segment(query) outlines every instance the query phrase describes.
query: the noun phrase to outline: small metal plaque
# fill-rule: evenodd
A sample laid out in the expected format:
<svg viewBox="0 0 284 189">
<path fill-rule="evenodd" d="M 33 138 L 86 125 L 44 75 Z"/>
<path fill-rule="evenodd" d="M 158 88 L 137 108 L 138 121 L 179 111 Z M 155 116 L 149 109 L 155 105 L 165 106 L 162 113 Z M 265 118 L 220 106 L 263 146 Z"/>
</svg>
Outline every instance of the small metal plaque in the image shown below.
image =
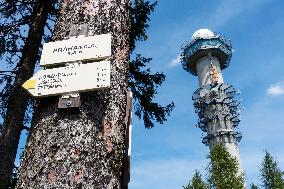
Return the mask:
<svg viewBox="0 0 284 189">
<path fill-rule="evenodd" d="M 63 96 L 62 95 L 59 99 L 58 105 L 58 109 L 76 108 L 79 108 L 81 104 L 80 100 L 80 96 L 78 95 L 77 95 L 74 97 L 72 97 L 71 95 L 67 98 Z"/>
</svg>

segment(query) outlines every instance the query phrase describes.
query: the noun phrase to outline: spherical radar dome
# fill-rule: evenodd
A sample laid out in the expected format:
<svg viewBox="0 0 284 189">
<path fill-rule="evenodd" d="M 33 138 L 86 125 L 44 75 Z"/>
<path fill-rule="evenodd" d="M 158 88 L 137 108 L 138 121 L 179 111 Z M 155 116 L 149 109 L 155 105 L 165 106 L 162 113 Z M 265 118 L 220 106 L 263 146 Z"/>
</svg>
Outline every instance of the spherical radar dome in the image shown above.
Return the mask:
<svg viewBox="0 0 284 189">
<path fill-rule="evenodd" d="M 209 38 L 214 37 L 214 33 L 208 29 L 200 29 L 196 31 L 192 36 L 192 40 L 194 40 L 198 38 L 208 39 Z"/>
</svg>

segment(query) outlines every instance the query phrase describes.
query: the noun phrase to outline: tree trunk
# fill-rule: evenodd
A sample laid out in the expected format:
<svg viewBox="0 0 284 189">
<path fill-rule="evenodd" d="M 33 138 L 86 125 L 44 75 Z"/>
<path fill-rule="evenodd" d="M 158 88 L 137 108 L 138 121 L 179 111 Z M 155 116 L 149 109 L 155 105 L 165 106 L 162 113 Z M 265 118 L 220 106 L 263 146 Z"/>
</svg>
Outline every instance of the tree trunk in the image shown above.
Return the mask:
<svg viewBox="0 0 284 189">
<path fill-rule="evenodd" d="M 82 188 L 111 189 L 122 188 L 123 174 L 123 159 L 125 151 L 125 124 L 126 108 L 129 54 L 130 0 L 66 0 L 62 2 L 60 16 L 55 31 L 53 40 L 60 40 L 67 36 L 72 24 L 87 24 L 89 28 L 88 36 L 111 33 L 112 37 L 111 80 L 111 88 L 85 93 L 81 93 L 81 104 L 80 111 L 76 113 L 67 110 L 63 112 L 58 112 L 57 107 L 57 97 L 51 97 L 40 100 L 36 113 L 26 148 L 24 158 L 19 171 L 19 179 L 17 184 L 17 188 L 26 189 L 33 188 Z"/>
<path fill-rule="evenodd" d="M 0 183 L 2 184 L 9 183 L 11 178 L 12 172 L 14 167 L 14 163 L 16 155 L 21 132 L 23 129 L 23 124 L 27 101 L 29 97 L 27 93 L 22 89 L 21 85 L 32 76 L 36 63 L 38 59 L 39 47 L 40 47 L 45 25 L 47 20 L 48 13 L 48 9 L 51 5 L 42 0 L 35 5 L 31 18 L 29 33 L 22 51 L 22 56 L 18 66 L 19 66 L 12 91 L 8 101 L 7 109 L 3 127 L 3 132 L 0 141 Z"/>
</svg>

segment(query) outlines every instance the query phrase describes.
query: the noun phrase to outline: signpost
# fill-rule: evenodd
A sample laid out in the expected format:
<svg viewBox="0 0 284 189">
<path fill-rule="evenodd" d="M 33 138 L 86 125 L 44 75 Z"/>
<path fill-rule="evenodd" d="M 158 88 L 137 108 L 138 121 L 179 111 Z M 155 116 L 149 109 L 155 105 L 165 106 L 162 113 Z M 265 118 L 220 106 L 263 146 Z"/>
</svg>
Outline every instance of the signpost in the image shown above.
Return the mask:
<svg viewBox="0 0 284 189">
<path fill-rule="evenodd" d="M 55 95 L 66 94 L 74 92 L 78 92 L 87 91 L 105 88 L 110 87 L 110 61 L 102 61 L 98 62 L 83 64 L 69 64 L 69 66 L 50 69 L 42 70 L 38 71 L 34 76 L 23 84 L 23 86 L 32 96 L 37 97 L 53 96 Z"/>
<path fill-rule="evenodd" d="M 87 37 L 83 36 L 73 37 L 67 40 L 58 41 L 46 43 L 43 46 L 43 51 L 41 56 L 40 65 L 43 66 L 48 66 L 70 62 L 88 60 L 102 60 L 107 58 L 111 56 L 111 34 L 100 34 L 102 35 L 89 36 Z"/>
<path fill-rule="evenodd" d="M 48 69 L 39 70 L 36 74 L 22 85 L 30 94 L 36 98 L 51 96 L 60 95 L 58 103 L 58 110 L 67 110 L 77 110 L 81 103 L 79 91 L 80 92 L 102 89 L 110 87 L 110 61 L 103 61 L 111 56 L 111 34 L 103 34 L 101 35 L 86 37 L 82 35 L 65 40 L 47 43 L 43 47 L 43 51 L 41 56 L 40 65 Z M 124 161 L 125 166 L 123 172 L 124 176 L 123 181 L 123 187 L 127 188 L 130 177 L 131 136 L 132 130 L 132 93 L 129 91 L 128 96 L 125 123 L 127 127 L 125 135 L 126 135 Z M 77 32 L 78 26 L 75 25 L 71 31 L 72 34 Z M 83 27 L 81 32 L 86 32 L 86 28 Z M 55 65 L 63 66 L 61 67 L 51 68 Z M 97 62 L 89 62 L 95 60 Z"/>
<path fill-rule="evenodd" d="M 78 92 L 88 91 L 110 87 L 110 61 L 101 61 L 111 56 L 111 34 L 102 34 L 100 35 L 90 36 L 86 37 L 82 35 L 65 40 L 47 43 L 43 47 L 43 51 L 41 56 L 40 65 L 45 67 L 57 65 L 64 65 L 64 67 L 60 67 L 51 69 L 40 70 L 30 79 L 23 84 L 23 86 L 33 97 L 42 97 L 59 95 L 70 96 L 69 94 L 74 93 L 76 97 L 79 97 Z M 94 62 L 90 63 L 89 61 L 100 60 L 99 62 Z M 84 64 L 87 60 L 89 62 Z M 62 101 L 61 97 L 59 101 Z"/>
</svg>

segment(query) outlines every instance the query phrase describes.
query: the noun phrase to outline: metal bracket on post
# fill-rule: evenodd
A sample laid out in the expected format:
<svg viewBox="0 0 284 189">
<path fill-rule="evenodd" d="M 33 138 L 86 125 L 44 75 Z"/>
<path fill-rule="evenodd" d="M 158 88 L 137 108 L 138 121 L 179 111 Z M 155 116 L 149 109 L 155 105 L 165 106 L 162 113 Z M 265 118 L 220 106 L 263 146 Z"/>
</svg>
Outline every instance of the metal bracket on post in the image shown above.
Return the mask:
<svg viewBox="0 0 284 189">
<path fill-rule="evenodd" d="M 59 97 L 58 105 L 58 109 L 79 109 L 79 108 L 81 104 L 80 98 L 80 94 L 78 93 L 72 93 L 68 94 L 63 94 L 63 95 Z M 77 25 L 73 24 L 70 29 L 69 36 L 68 38 L 74 37 L 78 37 L 80 35 L 88 36 L 88 25 L 86 24 Z M 75 66 L 80 64 L 82 62 L 76 62 L 72 63 L 67 63 L 66 66 Z"/>
<path fill-rule="evenodd" d="M 81 104 L 80 100 L 80 96 L 79 93 L 71 93 L 73 94 L 68 94 L 62 95 L 59 99 L 58 105 L 58 109 L 77 108 L 79 108 Z"/>
<path fill-rule="evenodd" d="M 88 35 L 88 25 L 86 24 L 76 25 L 75 24 L 71 25 L 71 26 L 69 34 L 69 38 L 74 37 L 81 36 L 79 35 L 84 35 L 86 38 Z"/>
</svg>

